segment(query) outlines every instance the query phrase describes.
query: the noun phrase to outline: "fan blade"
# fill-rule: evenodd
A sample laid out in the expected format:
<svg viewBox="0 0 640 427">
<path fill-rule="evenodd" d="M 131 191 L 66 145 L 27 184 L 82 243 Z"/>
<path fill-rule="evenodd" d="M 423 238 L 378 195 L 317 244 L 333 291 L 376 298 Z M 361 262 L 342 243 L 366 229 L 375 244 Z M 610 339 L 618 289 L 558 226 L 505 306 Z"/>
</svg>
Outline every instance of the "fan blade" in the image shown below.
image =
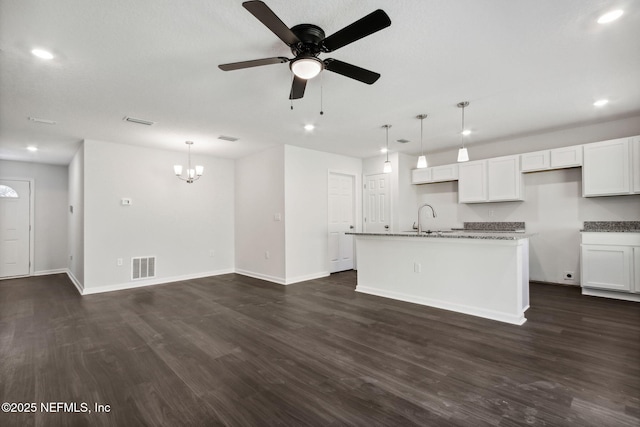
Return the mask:
<svg viewBox="0 0 640 427">
<path fill-rule="evenodd" d="M 379 9 L 375 11 L 324 39 L 322 43 L 327 52 L 331 52 L 385 28 L 391 25 L 391 21 L 388 15 L 383 10 Z"/>
<path fill-rule="evenodd" d="M 293 81 L 289 99 L 299 99 L 303 97 L 306 88 L 307 80 L 298 77 L 294 75 L 294 79 Z"/>
<path fill-rule="evenodd" d="M 269 58 L 254 60 L 238 62 L 232 63 L 222 64 L 218 66 L 221 70 L 225 71 L 229 71 L 247 68 L 280 63 L 285 63 L 289 61 L 289 59 L 285 57 L 272 57 L 274 58 Z"/>
<path fill-rule="evenodd" d="M 380 74 L 368 70 L 351 64 L 330 58 L 329 58 L 324 61 L 325 69 L 362 82 L 368 84 L 373 84 L 380 78 Z"/>
<path fill-rule="evenodd" d="M 261 1 L 246 1 L 241 5 L 260 21 L 285 43 L 290 46 L 300 42 L 299 38 L 293 33 L 267 5 Z"/>
</svg>

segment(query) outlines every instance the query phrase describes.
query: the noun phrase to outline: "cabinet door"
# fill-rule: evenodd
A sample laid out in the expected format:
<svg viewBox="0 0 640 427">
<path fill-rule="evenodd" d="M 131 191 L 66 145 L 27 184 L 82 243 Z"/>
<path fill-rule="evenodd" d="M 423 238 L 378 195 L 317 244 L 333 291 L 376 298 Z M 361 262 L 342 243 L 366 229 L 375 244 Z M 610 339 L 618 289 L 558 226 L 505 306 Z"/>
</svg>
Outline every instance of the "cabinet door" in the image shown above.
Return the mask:
<svg viewBox="0 0 640 427">
<path fill-rule="evenodd" d="M 421 184 L 431 182 L 431 168 L 423 168 L 421 169 L 413 169 L 412 172 L 412 184 Z"/>
<path fill-rule="evenodd" d="M 629 139 L 627 138 L 613 140 L 584 145 L 583 170 L 583 196 L 587 197 L 592 196 L 600 196 L 629 194 L 631 189 L 630 164 L 629 158 L 630 154 Z"/>
<path fill-rule="evenodd" d="M 458 164 L 452 164 L 448 165 L 438 166 L 431 168 L 432 171 L 431 176 L 432 182 L 438 182 L 451 181 L 458 180 Z"/>
<path fill-rule="evenodd" d="M 551 150 L 550 154 L 551 160 L 551 168 L 556 169 L 582 166 L 583 160 L 583 149 L 582 145 L 576 146 L 564 147 Z"/>
<path fill-rule="evenodd" d="M 632 247 L 624 246 L 588 245 L 581 245 L 582 285 L 584 287 L 623 291 L 631 291 L 631 273 Z"/>
<path fill-rule="evenodd" d="M 541 151 L 521 154 L 521 172 L 528 172 L 545 170 L 549 169 L 550 165 L 550 154 L 549 150 Z"/>
<path fill-rule="evenodd" d="M 494 158 L 488 160 L 488 197 L 489 201 L 499 201 L 522 200 L 522 178 L 519 167 L 519 156 L 509 156 Z"/>
<path fill-rule="evenodd" d="M 468 162 L 459 164 L 458 168 L 459 178 L 458 188 L 459 198 L 459 203 L 475 203 L 488 201 L 487 193 L 486 160 L 482 160 L 480 161 Z"/>
<path fill-rule="evenodd" d="M 632 149 L 632 162 L 631 167 L 633 179 L 632 180 L 632 190 L 634 194 L 640 194 L 640 136 L 637 136 L 631 139 Z M 640 275 L 640 270 L 635 270 L 638 271 L 637 275 Z"/>
</svg>

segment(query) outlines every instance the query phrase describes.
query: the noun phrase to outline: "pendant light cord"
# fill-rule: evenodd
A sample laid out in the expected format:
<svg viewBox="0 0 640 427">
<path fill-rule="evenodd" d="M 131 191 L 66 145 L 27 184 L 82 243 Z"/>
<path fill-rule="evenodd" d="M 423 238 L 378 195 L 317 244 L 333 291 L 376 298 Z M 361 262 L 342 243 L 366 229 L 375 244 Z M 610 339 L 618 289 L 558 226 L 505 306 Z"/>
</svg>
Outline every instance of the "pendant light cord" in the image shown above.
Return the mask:
<svg viewBox="0 0 640 427">
<path fill-rule="evenodd" d="M 388 158 L 388 139 L 389 125 L 385 125 L 386 131 L 386 159 L 387 163 L 389 161 Z"/>
<path fill-rule="evenodd" d="M 462 121 L 461 136 L 462 148 L 464 148 L 464 115 L 465 107 L 463 104 L 462 109 Z"/>
</svg>

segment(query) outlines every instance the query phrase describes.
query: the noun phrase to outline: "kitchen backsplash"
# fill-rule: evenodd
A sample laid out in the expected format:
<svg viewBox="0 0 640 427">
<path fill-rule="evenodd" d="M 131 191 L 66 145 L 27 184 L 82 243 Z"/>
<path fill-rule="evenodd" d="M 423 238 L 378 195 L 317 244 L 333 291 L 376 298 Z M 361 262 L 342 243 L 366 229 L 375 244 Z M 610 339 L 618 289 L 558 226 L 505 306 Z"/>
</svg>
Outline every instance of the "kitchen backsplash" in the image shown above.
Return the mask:
<svg viewBox="0 0 640 427">
<path fill-rule="evenodd" d="M 479 230 L 500 231 L 504 231 L 525 230 L 525 222 L 464 222 L 464 230 Z"/>
</svg>

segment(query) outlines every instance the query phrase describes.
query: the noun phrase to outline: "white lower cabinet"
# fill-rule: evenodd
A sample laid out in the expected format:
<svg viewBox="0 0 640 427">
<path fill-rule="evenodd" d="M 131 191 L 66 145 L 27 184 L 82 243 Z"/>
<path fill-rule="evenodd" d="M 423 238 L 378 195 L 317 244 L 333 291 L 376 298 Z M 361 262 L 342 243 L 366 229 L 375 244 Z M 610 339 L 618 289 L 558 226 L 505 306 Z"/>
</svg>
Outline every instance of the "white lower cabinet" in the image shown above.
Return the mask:
<svg viewBox="0 0 640 427">
<path fill-rule="evenodd" d="M 582 281 L 582 286 L 603 289 L 622 291 L 631 291 L 631 273 L 633 247 L 600 245 L 582 245 L 582 260 L 583 264 Z"/>
<path fill-rule="evenodd" d="M 582 236 L 581 253 L 581 285 L 583 289 L 583 294 L 610 297 L 640 301 L 640 233 L 594 232 L 583 232 Z"/>
</svg>

